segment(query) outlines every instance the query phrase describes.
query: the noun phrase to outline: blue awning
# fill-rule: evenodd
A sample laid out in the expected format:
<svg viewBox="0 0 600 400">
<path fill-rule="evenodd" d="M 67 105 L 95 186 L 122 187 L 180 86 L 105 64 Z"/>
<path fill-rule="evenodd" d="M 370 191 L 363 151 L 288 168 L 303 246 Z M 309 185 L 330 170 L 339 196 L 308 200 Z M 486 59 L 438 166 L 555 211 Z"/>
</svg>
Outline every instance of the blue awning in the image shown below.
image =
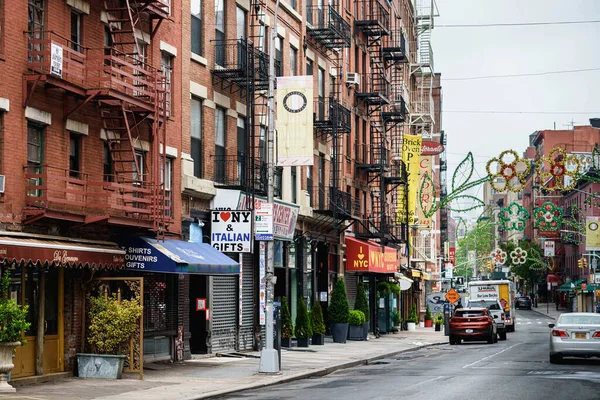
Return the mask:
<svg viewBox="0 0 600 400">
<path fill-rule="evenodd" d="M 125 258 L 127 270 L 169 273 L 182 273 L 212 275 L 226 275 L 239 274 L 239 263 L 238 263 L 206 243 L 194 243 L 176 240 L 166 240 L 160 242 L 151 238 L 136 237 L 127 239 L 124 243 L 126 252 Z"/>
</svg>

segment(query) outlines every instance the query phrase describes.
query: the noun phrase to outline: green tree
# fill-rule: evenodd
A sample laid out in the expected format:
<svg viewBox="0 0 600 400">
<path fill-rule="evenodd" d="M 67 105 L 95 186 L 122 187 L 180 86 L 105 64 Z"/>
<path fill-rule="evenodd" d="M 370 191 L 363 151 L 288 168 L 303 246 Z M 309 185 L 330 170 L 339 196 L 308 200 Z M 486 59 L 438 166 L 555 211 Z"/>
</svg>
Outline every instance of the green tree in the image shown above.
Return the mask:
<svg viewBox="0 0 600 400">
<path fill-rule="evenodd" d="M 340 277 L 336 283 L 334 287 L 332 296 L 330 304 L 328 310 L 328 316 L 330 323 L 334 324 L 337 323 L 348 323 L 349 313 L 350 309 L 343 278 Z"/>
<path fill-rule="evenodd" d="M 474 264 L 473 260 L 468 258 L 468 253 L 475 252 L 476 264 L 478 269 L 484 266 L 489 259 L 489 256 L 493 248 L 495 237 L 493 231 L 495 224 L 486 217 L 480 217 L 476 225 L 468 229 L 465 236 L 459 239 L 456 248 L 456 263 L 457 267 L 454 272 L 454 276 L 472 276 L 472 273 Z"/>
<path fill-rule="evenodd" d="M 308 313 L 306 304 L 301 296 L 298 301 L 298 306 L 296 319 L 295 332 L 297 338 L 307 338 L 312 336 L 312 332 L 311 323 Z"/>
<path fill-rule="evenodd" d="M 311 310 L 310 315 L 311 321 L 311 325 L 314 335 L 321 335 L 325 334 L 326 329 L 325 325 L 321 306 L 319 301 L 314 301 Z"/>
<path fill-rule="evenodd" d="M 363 283 L 359 282 L 357 285 L 357 293 L 356 300 L 354 305 L 354 309 L 362 311 L 365 317 L 365 321 L 370 321 L 370 314 L 368 301 Z"/>
<path fill-rule="evenodd" d="M 285 296 L 282 298 L 281 311 L 281 320 L 282 326 L 281 337 L 284 339 L 290 339 L 294 334 L 294 327 L 292 324 L 291 316 L 287 300 Z"/>
<path fill-rule="evenodd" d="M 533 287 L 533 282 L 543 280 L 549 269 L 549 265 L 544 261 L 542 249 L 535 243 L 527 240 L 522 240 L 517 243 L 509 242 L 500 244 L 500 248 L 507 253 L 507 260 L 506 265 L 510 266 L 510 271 L 513 275 L 517 276 L 525 281 L 525 285 L 530 291 Z M 510 254 L 516 247 L 520 247 L 527 252 L 526 262 L 522 264 L 512 264 L 512 260 Z"/>
<path fill-rule="evenodd" d="M 11 282 L 10 271 L 7 269 L 0 269 L 2 276 L 0 282 L 0 342 L 6 343 L 15 342 L 21 342 L 22 345 L 26 343 L 24 333 L 29 329 L 31 324 L 27 322 L 28 306 L 19 306 L 14 300 L 10 298 L 10 286 Z"/>
</svg>

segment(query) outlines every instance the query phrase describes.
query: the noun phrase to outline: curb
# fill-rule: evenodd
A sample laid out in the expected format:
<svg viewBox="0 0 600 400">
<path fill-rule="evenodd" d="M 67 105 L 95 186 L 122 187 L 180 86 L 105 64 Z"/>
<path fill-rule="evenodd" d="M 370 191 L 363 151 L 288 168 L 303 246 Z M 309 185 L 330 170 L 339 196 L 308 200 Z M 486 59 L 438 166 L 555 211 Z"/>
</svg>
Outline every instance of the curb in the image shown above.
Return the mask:
<svg viewBox="0 0 600 400">
<path fill-rule="evenodd" d="M 530 310 L 536 313 L 541 315 L 550 319 L 557 319 L 554 317 L 537 310 L 533 308 Z"/>
<path fill-rule="evenodd" d="M 213 399 L 240 392 L 272 386 L 309 378 L 325 376 L 337 371 L 364 365 L 368 365 L 376 361 L 404 353 L 416 351 L 427 347 L 440 345 L 449 343 L 446 341 L 441 342 L 435 342 L 417 346 L 411 348 L 383 354 L 376 356 L 343 363 L 306 372 L 301 372 L 293 375 L 287 376 L 275 381 L 248 385 L 242 388 L 225 389 L 219 391 L 186 398 L 185 400 L 190 400 Z"/>
</svg>

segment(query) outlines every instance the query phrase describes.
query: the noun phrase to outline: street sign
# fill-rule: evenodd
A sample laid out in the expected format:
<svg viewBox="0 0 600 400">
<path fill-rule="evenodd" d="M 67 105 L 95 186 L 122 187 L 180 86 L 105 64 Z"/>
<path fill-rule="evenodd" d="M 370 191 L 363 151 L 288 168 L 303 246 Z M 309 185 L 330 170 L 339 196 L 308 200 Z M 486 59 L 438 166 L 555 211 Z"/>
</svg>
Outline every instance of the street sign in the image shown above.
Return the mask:
<svg viewBox="0 0 600 400">
<path fill-rule="evenodd" d="M 452 289 L 451 289 L 446 293 L 445 297 L 449 302 L 453 304 L 460 299 L 460 295 L 459 294 L 456 290 Z"/>
<path fill-rule="evenodd" d="M 259 205 L 261 206 L 255 208 L 255 240 L 262 241 L 271 241 L 274 239 L 273 224 L 273 203 L 263 203 Z"/>
<path fill-rule="evenodd" d="M 550 240 L 546 240 L 544 243 L 544 256 L 547 257 L 554 257 L 555 255 L 555 242 Z"/>
</svg>

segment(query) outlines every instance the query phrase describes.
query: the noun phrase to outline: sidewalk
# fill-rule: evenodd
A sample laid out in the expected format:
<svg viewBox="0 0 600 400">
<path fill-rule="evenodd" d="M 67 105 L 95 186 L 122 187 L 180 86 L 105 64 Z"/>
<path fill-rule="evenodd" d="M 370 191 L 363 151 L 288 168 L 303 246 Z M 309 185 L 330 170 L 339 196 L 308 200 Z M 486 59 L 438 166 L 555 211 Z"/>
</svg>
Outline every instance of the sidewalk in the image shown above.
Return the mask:
<svg viewBox="0 0 600 400">
<path fill-rule="evenodd" d="M 150 364 L 145 367 L 143 381 L 137 380 L 134 376 L 115 381 L 91 380 L 72 378 L 57 381 L 18 387 L 15 395 L 0 395 L 0 399 L 75 400 L 99 399 L 106 400 L 116 400 L 142 398 L 148 400 L 179 399 L 186 400 L 210 398 L 240 391 L 316 376 L 326 375 L 337 370 L 365 364 L 400 353 L 417 349 L 434 344 L 447 343 L 447 338 L 443 332 L 435 332 L 433 328 L 419 328 L 414 332 L 403 331 L 396 334 L 383 335 L 378 339 L 372 338 L 368 341 L 349 341 L 345 344 L 333 344 L 330 338 L 324 346 L 311 346 L 307 349 L 297 349 L 282 351 L 282 371 L 277 374 L 258 374 L 259 352 L 246 353 L 247 357 L 236 358 L 226 357 L 215 357 L 172 364 Z"/>
<path fill-rule="evenodd" d="M 570 312 L 566 308 L 560 307 L 557 312 L 555 303 L 538 303 L 538 307 L 532 307 L 532 311 L 542 314 L 551 318 L 555 319 L 563 313 Z"/>
</svg>

